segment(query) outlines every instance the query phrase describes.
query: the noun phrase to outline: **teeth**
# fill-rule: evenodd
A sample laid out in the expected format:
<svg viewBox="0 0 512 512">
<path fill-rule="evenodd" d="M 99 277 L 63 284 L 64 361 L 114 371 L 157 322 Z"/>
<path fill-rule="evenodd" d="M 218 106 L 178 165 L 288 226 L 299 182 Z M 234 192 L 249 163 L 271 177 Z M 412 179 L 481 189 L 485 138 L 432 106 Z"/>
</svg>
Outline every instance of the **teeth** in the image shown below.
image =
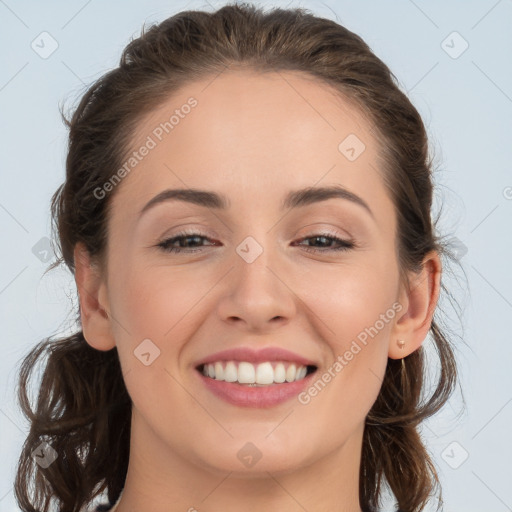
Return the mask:
<svg viewBox="0 0 512 512">
<path fill-rule="evenodd" d="M 240 362 L 238 369 L 238 382 L 244 384 L 250 384 L 255 383 L 256 378 L 255 377 L 255 370 L 254 365 L 246 362 Z"/>
<path fill-rule="evenodd" d="M 288 368 L 286 372 L 286 380 L 287 382 L 291 382 L 295 380 L 296 374 L 296 368 L 295 364 L 291 364 Z"/>
<path fill-rule="evenodd" d="M 272 367 L 271 363 L 268 362 L 257 365 L 255 382 L 259 384 L 272 384 L 274 381 L 274 371 Z"/>
<path fill-rule="evenodd" d="M 274 371 L 274 381 L 277 383 L 281 383 L 285 382 L 286 376 L 286 371 L 284 366 L 282 363 L 278 363 L 275 368 Z"/>
<path fill-rule="evenodd" d="M 291 382 L 302 379 L 306 376 L 307 370 L 306 366 L 298 365 L 292 363 L 280 362 L 276 363 L 266 362 L 260 363 L 255 365 L 248 362 L 239 362 L 229 361 L 225 363 L 217 362 L 203 365 L 203 375 L 218 380 L 223 380 L 227 382 L 237 382 L 241 384 L 255 385 L 259 385 L 263 386 L 278 383 Z"/>
<path fill-rule="evenodd" d="M 224 373 L 224 380 L 228 382 L 234 382 L 238 380 L 238 373 L 236 365 L 231 361 L 229 361 L 226 366 Z"/>
<path fill-rule="evenodd" d="M 221 363 L 220 362 L 216 362 L 214 366 L 215 372 L 215 378 L 219 380 L 224 380 L 224 371 Z"/>
</svg>

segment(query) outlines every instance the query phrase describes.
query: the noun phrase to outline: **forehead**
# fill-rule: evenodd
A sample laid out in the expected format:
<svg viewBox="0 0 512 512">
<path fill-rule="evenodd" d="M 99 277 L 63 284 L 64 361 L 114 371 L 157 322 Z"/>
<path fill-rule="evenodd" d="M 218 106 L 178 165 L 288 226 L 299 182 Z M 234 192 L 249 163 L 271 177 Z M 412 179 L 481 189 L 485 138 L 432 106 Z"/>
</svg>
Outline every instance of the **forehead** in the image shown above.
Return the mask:
<svg viewBox="0 0 512 512">
<path fill-rule="evenodd" d="M 256 144 L 266 143 L 270 149 L 282 142 L 312 141 L 325 140 L 326 145 L 332 146 L 348 129 L 352 129 L 363 139 L 370 141 L 371 133 L 369 121 L 355 102 L 329 85 L 306 73 L 294 71 L 285 71 L 260 73 L 245 69 L 236 71 L 230 70 L 187 84 L 171 95 L 165 103 L 141 117 L 134 139 L 139 141 L 152 132 L 160 143 L 164 137 L 169 145 L 191 135 L 200 130 L 200 136 L 209 135 L 211 140 L 227 144 L 249 132 L 258 139 L 251 139 Z M 173 126 L 170 130 L 160 125 L 170 121 Z M 197 105 L 191 108 L 186 105 L 192 101 Z M 275 135 L 281 136 L 276 142 Z M 209 140 L 203 140 L 204 146 Z M 165 137 L 172 133 L 173 137 Z"/>
<path fill-rule="evenodd" d="M 186 85 L 173 94 L 161 105 L 141 118 L 133 138 L 132 151 L 148 147 L 120 184 L 114 202 L 114 210 L 128 214 L 129 207 L 141 206 L 164 188 L 206 188 L 230 192 L 241 201 L 260 198 L 263 191 L 267 198 L 281 201 L 283 192 L 292 188 L 339 183 L 350 189 L 359 189 L 366 184 L 366 195 L 370 203 L 372 193 L 382 193 L 383 186 L 378 174 L 378 146 L 368 121 L 354 103 L 349 102 L 330 86 L 304 73 L 289 71 L 262 73 L 245 70 L 230 70 Z"/>
</svg>

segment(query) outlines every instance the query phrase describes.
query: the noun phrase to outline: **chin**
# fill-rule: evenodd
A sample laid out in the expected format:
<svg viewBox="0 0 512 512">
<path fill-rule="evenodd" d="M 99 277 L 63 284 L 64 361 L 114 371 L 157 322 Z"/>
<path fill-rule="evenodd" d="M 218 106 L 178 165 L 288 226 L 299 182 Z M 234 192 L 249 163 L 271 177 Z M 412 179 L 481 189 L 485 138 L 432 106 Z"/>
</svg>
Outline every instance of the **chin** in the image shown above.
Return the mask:
<svg viewBox="0 0 512 512">
<path fill-rule="evenodd" d="M 306 447 L 296 437 L 294 446 L 282 446 L 258 436 L 254 441 L 248 441 L 246 436 L 243 440 L 231 439 L 223 444 L 218 443 L 216 449 L 207 449 L 201 454 L 196 452 L 196 456 L 201 460 L 203 465 L 211 471 L 225 474 L 229 472 L 239 478 L 268 478 L 268 473 L 274 474 L 278 473 L 285 474 L 295 471 L 307 466 L 313 462 L 315 451 Z"/>
</svg>

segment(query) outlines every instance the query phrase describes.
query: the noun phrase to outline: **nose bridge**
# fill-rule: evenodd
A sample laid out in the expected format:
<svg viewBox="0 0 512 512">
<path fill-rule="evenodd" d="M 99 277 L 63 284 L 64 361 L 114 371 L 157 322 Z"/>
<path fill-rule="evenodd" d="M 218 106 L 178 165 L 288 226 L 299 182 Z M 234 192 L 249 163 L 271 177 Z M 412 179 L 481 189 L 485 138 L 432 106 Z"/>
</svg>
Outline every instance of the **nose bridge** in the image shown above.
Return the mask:
<svg viewBox="0 0 512 512">
<path fill-rule="evenodd" d="M 258 241 L 255 236 L 250 235 L 243 239 L 235 248 L 236 254 L 234 266 L 229 278 L 230 283 L 227 293 L 221 301 L 219 308 L 219 312 L 224 320 L 236 319 L 245 322 L 253 328 L 263 327 L 268 322 L 277 317 L 283 319 L 290 318 L 293 313 L 293 294 L 285 284 L 286 280 L 285 276 L 280 274 L 283 267 L 280 263 L 279 252 L 269 241 L 272 237 L 268 232 L 267 235 L 260 235 Z"/>
</svg>

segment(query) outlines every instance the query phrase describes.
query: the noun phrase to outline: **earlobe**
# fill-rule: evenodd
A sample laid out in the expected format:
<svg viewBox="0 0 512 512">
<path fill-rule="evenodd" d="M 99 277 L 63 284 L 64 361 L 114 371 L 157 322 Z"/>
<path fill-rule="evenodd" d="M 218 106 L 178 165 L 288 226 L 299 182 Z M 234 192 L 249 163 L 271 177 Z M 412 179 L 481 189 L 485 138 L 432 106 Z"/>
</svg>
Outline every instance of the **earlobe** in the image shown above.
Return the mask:
<svg viewBox="0 0 512 512">
<path fill-rule="evenodd" d="M 108 303 L 106 297 L 106 286 L 100 272 L 95 266 L 91 260 L 89 253 L 83 244 L 79 242 L 74 246 L 75 280 L 79 295 L 81 320 L 84 337 L 89 345 L 98 350 L 106 351 L 115 347 L 115 342 L 111 330 L 110 318 L 108 312 Z"/>
<path fill-rule="evenodd" d="M 441 263 L 437 251 L 431 251 L 424 258 L 421 272 L 410 274 L 410 283 L 408 288 L 402 290 L 402 298 L 401 303 L 405 305 L 403 313 L 397 318 L 391 334 L 388 357 L 392 359 L 401 359 L 418 349 L 424 341 L 431 326 L 440 291 L 441 271 Z"/>
</svg>

